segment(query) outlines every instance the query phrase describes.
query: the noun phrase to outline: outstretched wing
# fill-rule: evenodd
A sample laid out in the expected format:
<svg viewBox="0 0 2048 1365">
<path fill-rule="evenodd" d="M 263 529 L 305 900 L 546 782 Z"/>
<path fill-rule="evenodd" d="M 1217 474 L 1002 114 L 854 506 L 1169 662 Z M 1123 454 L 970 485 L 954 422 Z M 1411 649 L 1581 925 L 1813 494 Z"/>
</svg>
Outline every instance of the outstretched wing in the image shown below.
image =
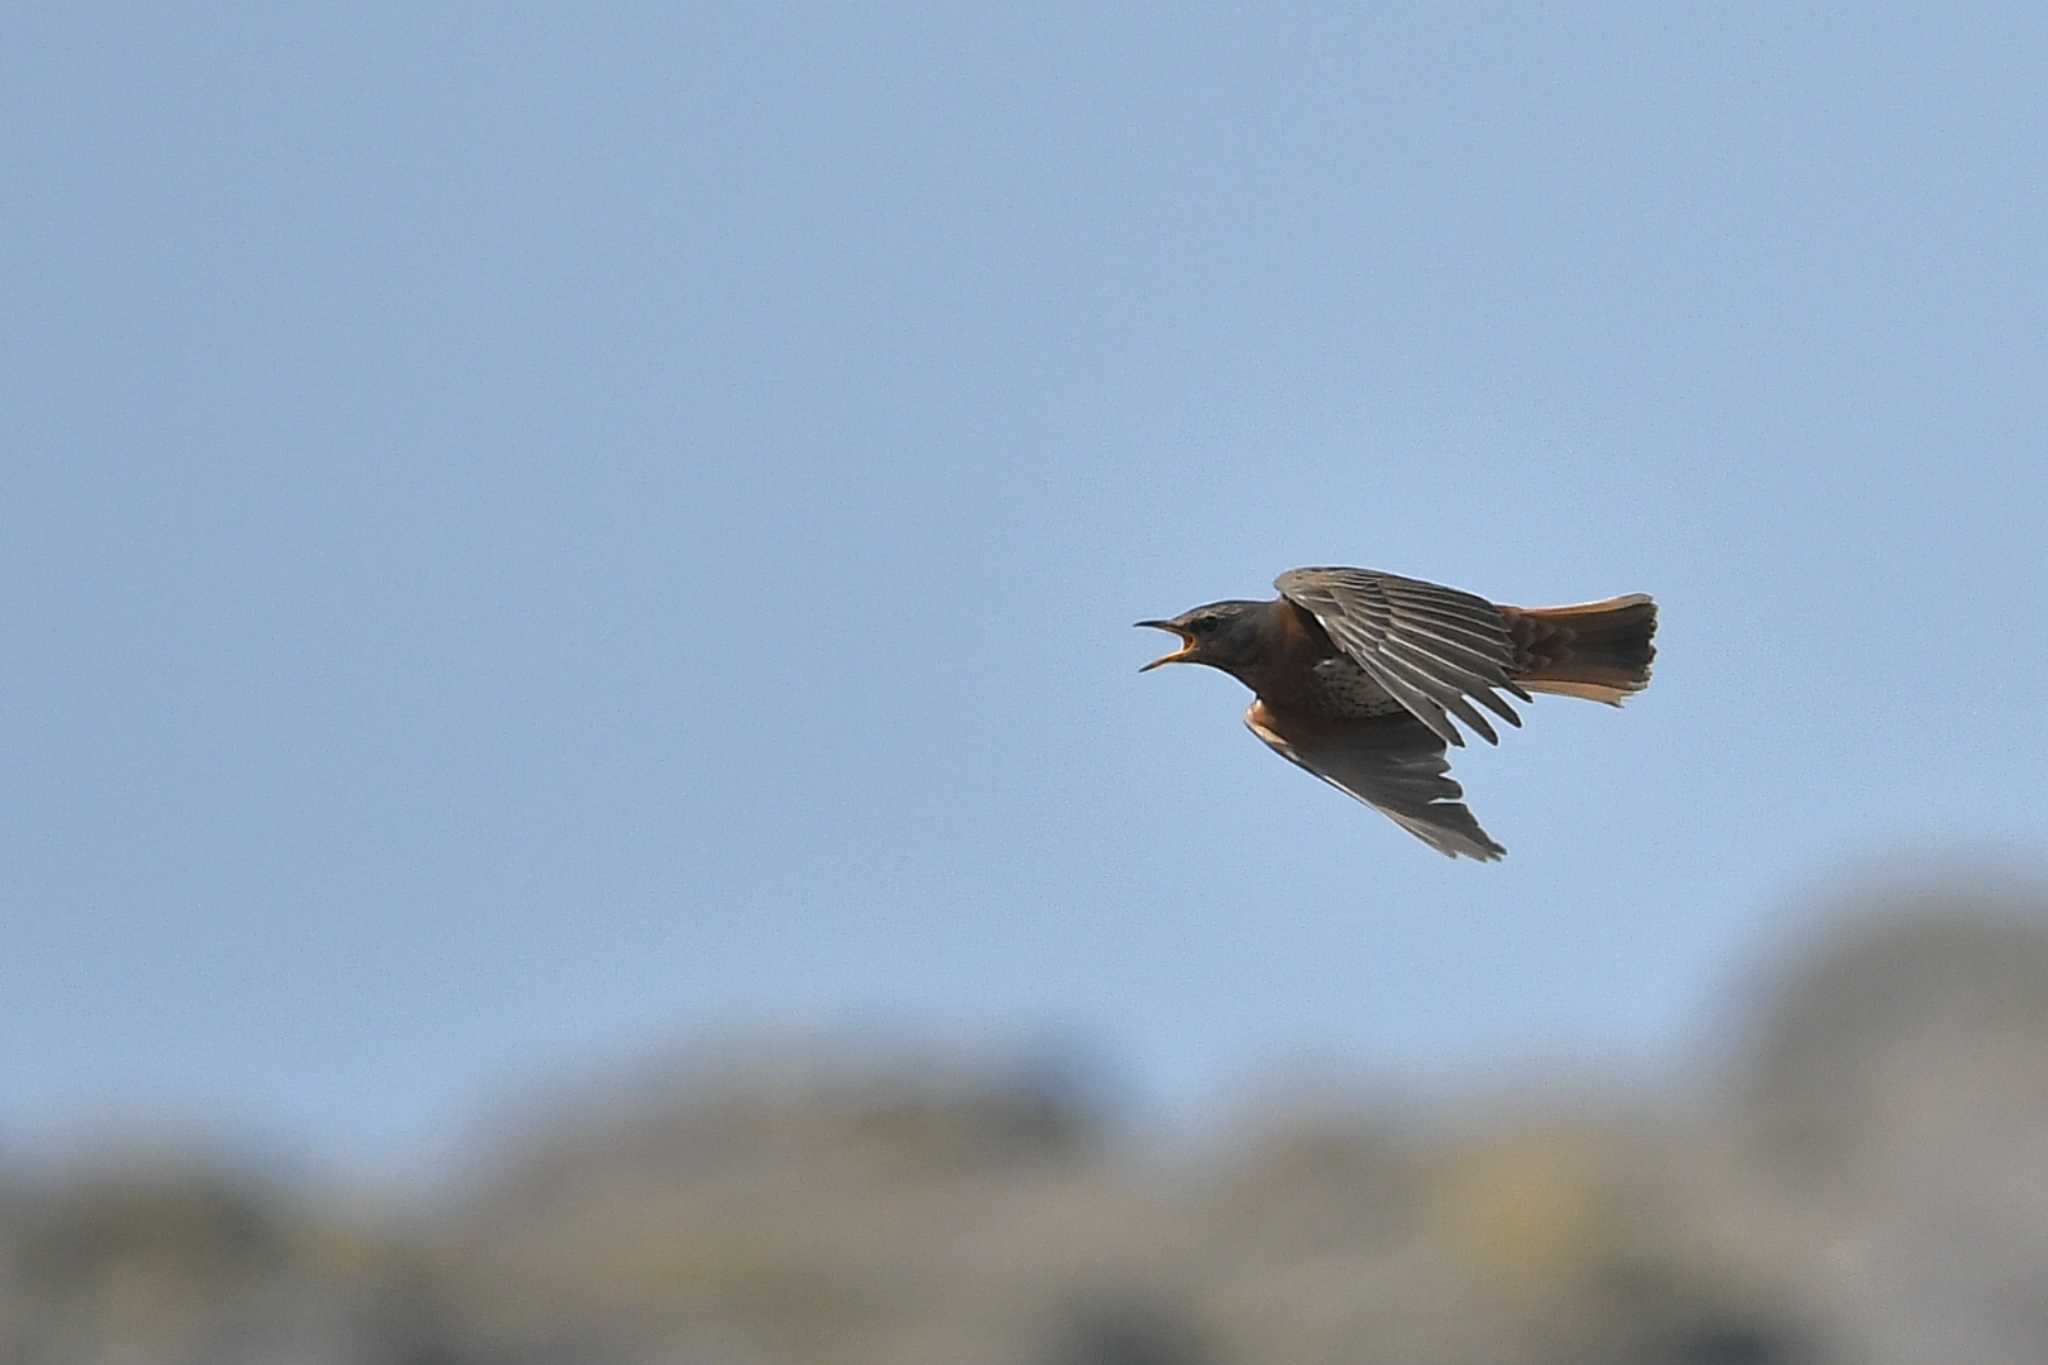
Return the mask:
<svg viewBox="0 0 2048 1365">
<path fill-rule="evenodd" d="M 1506 851 L 1486 834 L 1463 802 L 1461 785 L 1449 777 L 1445 743 L 1435 732 L 1410 716 L 1395 714 L 1373 719 L 1338 721 L 1282 715 L 1256 701 L 1244 714 L 1247 727 L 1278 754 L 1382 813 L 1447 857 L 1465 856 L 1484 861 L 1500 858 Z"/>
<path fill-rule="evenodd" d="M 1490 742 L 1498 743 L 1498 736 L 1472 700 L 1519 727 L 1521 718 L 1493 689 L 1500 688 L 1527 702 L 1529 695 L 1509 677 L 1515 651 L 1502 611 L 1484 598 L 1441 586 L 1376 571 L 1347 568 L 1299 568 L 1283 574 L 1274 583 L 1285 598 L 1312 614 L 1337 646 L 1449 746 L 1466 742 L 1446 713 L 1455 715 Z"/>
</svg>

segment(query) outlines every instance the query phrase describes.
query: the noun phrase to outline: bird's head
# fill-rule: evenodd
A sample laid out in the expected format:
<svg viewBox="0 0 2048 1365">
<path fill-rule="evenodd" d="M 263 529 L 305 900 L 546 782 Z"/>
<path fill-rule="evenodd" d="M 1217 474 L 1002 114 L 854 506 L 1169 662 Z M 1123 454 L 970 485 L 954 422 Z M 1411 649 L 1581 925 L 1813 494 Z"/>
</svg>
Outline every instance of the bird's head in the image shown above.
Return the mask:
<svg viewBox="0 0 2048 1365">
<path fill-rule="evenodd" d="M 1141 673 L 1168 663 L 1193 663 L 1209 665 L 1234 674 L 1255 662 L 1262 648 L 1262 624 L 1268 603 L 1251 601 L 1222 601 L 1193 608 L 1171 619 L 1138 621 L 1135 626 L 1164 630 L 1177 635 L 1183 643 L 1179 649 L 1142 666 Z"/>
</svg>

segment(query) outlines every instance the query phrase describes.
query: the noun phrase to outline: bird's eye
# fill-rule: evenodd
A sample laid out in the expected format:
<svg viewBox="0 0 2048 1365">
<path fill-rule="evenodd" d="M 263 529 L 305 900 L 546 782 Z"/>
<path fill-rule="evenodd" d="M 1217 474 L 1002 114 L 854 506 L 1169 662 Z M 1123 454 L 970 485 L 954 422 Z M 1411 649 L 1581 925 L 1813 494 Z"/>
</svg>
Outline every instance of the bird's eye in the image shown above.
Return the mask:
<svg viewBox="0 0 2048 1365">
<path fill-rule="evenodd" d="M 1198 617 L 1189 622 L 1189 630 L 1191 634 L 1199 636 L 1207 634 L 1214 630 L 1218 622 L 1216 617 Z"/>
</svg>

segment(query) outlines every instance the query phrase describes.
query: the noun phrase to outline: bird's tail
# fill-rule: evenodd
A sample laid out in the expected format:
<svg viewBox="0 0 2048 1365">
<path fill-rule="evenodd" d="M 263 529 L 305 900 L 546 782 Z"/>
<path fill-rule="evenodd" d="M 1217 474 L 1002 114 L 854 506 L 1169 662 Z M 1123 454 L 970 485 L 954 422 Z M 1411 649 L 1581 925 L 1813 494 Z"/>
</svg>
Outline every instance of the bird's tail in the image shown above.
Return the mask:
<svg viewBox="0 0 2048 1365">
<path fill-rule="evenodd" d="M 1633 594 L 1595 602 L 1546 608 L 1502 608 L 1516 647 L 1517 663 L 1510 676 L 1529 691 L 1564 695 L 1616 705 L 1648 685 L 1655 651 L 1652 641 L 1656 626 L 1656 604 L 1647 594 Z"/>
</svg>

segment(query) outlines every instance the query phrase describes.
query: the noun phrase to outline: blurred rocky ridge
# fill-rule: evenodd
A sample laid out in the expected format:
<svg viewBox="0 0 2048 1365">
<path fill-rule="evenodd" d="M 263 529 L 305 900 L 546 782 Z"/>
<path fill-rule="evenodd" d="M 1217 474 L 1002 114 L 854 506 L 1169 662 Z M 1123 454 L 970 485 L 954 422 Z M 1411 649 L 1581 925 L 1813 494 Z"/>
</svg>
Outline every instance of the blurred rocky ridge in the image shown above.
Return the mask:
<svg viewBox="0 0 2048 1365">
<path fill-rule="evenodd" d="M 913 1056 L 737 1055 L 724 1066 L 650 1069 L 535 1110 L 418 1208 L 372 1210 L 205 1162 L 130 1161 L 48 1180 L 0 1169 L 0 1360 L 19 1365 L 760 1365 L 845 1361 L 895 1365 L 1315 1365 L 1551 1365 L 1962 1365 L 2048 1361 L 2048 897 L 1934 887 L 1862 898 L 1759 981 L 1734 984 L 1737 1037 L 1680 1098 L 1544 1099 L 1476 1114 L 1383 1113 L 1370 1100 L 1273 1107 L 1170 1153 L 1114 1132 L 1055 1068 L 991 1076 Z"/>
</svg>

